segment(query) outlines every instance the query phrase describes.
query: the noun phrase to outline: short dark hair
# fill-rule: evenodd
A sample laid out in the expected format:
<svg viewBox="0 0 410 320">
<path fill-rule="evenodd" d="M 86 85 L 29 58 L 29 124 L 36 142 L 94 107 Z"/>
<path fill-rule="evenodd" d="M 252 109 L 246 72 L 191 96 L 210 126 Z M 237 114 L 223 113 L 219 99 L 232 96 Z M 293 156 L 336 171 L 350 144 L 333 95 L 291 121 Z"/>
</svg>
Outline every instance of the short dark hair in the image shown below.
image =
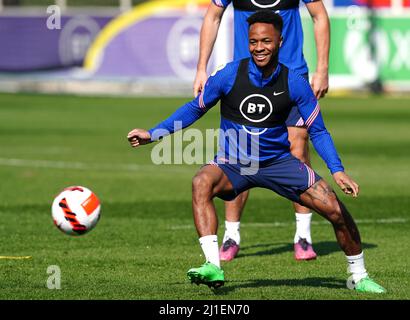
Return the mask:
<svg viewBox="0 0 410 320">
<path fill-rule="evenodd" d="M 253 24 L 256 23 L 263 23 L 272 24 L 276 30 L 277 30 L 281 33 L 282 33 L 283 25 L 283 21 L 280 15 L 269 9 L 262 9 L 264 10 L 259 10 L 252 14 L 247 20 L 249 27 Z"/>
</svg>

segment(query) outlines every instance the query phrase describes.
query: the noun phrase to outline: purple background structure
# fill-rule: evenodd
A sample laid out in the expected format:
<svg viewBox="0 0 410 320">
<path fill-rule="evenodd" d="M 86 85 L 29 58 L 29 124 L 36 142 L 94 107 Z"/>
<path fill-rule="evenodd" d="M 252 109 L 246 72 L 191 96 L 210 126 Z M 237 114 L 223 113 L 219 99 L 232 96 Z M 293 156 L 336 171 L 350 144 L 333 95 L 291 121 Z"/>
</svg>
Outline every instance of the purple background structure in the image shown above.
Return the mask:
<svg viewBox="0 0 410 320">
<path fill-rule="evenodd" d="M 161 19 L 148 19 L 133 25 L 117 35 L 108 45 L 104 51 L 103 59 L 96 73 L 96 74 L 109 75 L 134 76 L 134 75 L 143 76 L 169 75 L 173 73 L 168 61 L 166 54 L 167 38 L 168 34 L 166 31 L 170 29 L 175 19 L 169 18 L 163 18 Z"/>
<path fill-rule="evenodd" d="M 153 15 L 134 22 L 120 30 L 112 39 L 97 50 L 100 54 L 97 58 L 90 76 L 114 78 L 118 77 L 131 78 L 155 78 L 159 77 L 192 80 L 195 74 L 199 51 L 199 36 L 203 18 L 202 14 L 188 14 L 184 11 L 179 11 L 164 15 Z M 64 69 L 76 66 L 82 66 L 88 49 L 101 31 L 116 15 L 111 16 L 91 16 L 87 15 L 65 16 L 61 17 L 61 29 L 47 29 L 47 22 L 48 16 L 0 16 L 0 72 L 24 73 L 34 71 Z M 223 59 L 218 59 L 218 47 L 216 47 L 208 65 L 208 71 L 212 72 Z M 232 52 L 233 39 L 228 37 L 224 43 L 222 58 L 226 58 L 226 52 Z"/>
<path fill-rule="evenodd" d="M 89 46 L 96 35 L 85 26 L 90 25 L 93 30 L 100 29 L 105 26 L 114 16 L 99 17 L 83 16 L 79 17 L 73 16 L 63 16 L 61 19 L 61 29 L 55 29 L 51 30 L 47 28 L 47 16 L 0 16 L 0 71 L 17 72 L 60 68 L 81 65 L 87 48 L 81 48 L 81 46 Z M 70 23 L 71 34 L 66 34 L 65 40 L 62 38 L 65 28 Z M 77 19 L 77 28 L 72 22 Z M 71 49 L 74 54 L 70 56 Z"/>
<path fill-rule="evenodd" d="M 202 22 L 202 16 L 182 15 L 164 16 L 153 16 L 143 20 L 137 21 L 123 30 L 103 48 L 100 61 L 94 71 L 95 76 L 154 77 L 174 77 L 193 80 L 192 79 L 195 74 L 199 51 L 199 35 Z M 212 57 L 209 64 L 209 68 L 212 72 L 216 65 L 216 60 Z"/>
</svg>

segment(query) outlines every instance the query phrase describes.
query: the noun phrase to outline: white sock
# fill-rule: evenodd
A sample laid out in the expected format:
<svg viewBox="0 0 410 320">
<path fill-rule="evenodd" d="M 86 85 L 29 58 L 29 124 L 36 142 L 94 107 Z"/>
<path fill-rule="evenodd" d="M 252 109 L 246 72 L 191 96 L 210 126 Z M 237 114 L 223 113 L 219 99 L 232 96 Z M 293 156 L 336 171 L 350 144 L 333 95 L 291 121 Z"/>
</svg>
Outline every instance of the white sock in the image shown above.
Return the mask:
<svg viewBox="0 0 410 320">
<path fill-rule="evenodd" d="M 240 243 L 240 221 L 236 222 L 233 222 L 225 221 L 225 232 L 223 240 L 223 242 L 227 241 L 230 238 L 236 242 L 238 246 Z"/>
<path fill-rule="evenodd" d="M 219 251 L 217 235 L 210 235 L 199 238 L 199 241 L 207 262 L 209 262 L 219 267 L 220 267 Z"/>
<path fill-rule="evenodd" d="M 298 242 L 300 238 L 305 239 L 311 244 L 312 244 L 311 232 L 310 229 L 312 213 L 299 213 L 295 212 L 296 220 L 296 231 L 294 239 L 294 243 Z"/>
<path fill-rule="evenodd" d="M 364 264 L 364 257 L 363 252 L 358 255 L 350 256 L 346 256 L 348 263 L 348 271 L 353 274 L 352 275 L 353 281 L 356 283 L 360 281 L 362 279 L 368 276 Z"/>
</svg>

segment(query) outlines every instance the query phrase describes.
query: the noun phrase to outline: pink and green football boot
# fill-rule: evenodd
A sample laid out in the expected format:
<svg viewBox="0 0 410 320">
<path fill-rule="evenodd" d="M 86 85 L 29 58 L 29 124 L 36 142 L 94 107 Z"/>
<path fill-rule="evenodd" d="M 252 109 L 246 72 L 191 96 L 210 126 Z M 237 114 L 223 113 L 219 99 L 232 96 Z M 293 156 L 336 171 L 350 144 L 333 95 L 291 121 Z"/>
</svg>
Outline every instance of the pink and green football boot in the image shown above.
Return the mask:
<svg viewBox="0 0 410 320">
<path fill-rule="evenodd" d="M 368 277 L 366 277 L 355 283 L 353 283 L 353 289 L 359 292 L 364 293 L 384 293 L 387 291 L 383 287 L 376 283 L 375 281 Z"/>
<path fill-rule="evenodd" d="M 201 284 L 205 284 L 213 288 L 217 288 L 223 286 L 225 281 L 224 278 L 224 271 L 220 268 L 209 262 L 205 262 L 201 267 L 197 268 L 192 268 L 188 270 L 187 275 L 189 280 L 193 283 L 197 284 L 197 285 Z"/>
<path fill-rule="evenodd" d="M 316 259 L 317 255 L 313 249 L 312 245 L 305 239 L 304 238 L 300 238 L 298 242 L 294 244 L 294 255 L 295 259 L 299 261 L 302 260 L 311 260 Z"/>
<path fill-rule="evenodd" d="M 240 248 L 238 244 L 237 244 L 235 240 L 229 238 L 228 240 L 223 243 L 221 247 L 219 252 L 220 260 L 223 261 L 230 261 L 234 259 L 238 253 Z"/>
</svg>

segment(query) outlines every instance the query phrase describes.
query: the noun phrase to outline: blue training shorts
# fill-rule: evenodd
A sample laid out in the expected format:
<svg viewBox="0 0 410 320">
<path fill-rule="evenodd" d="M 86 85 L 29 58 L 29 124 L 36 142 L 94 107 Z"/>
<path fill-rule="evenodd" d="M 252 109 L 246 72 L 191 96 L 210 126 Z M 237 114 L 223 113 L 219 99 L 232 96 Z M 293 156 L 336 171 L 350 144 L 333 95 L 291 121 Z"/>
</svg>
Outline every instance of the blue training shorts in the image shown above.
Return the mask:
<svg viewBox="0 0 410 320">
<path fill-rule="evenodd" d="M 300 195 L 309 188 L 321 178 L 314 170 L 290 154 L 289 156 L 282 159 L 276 160 L 262 166 L 253 174 L 243 174 L 243 170 L 244 166 L 241 164 L 217 163 L 216 159 L 211 164 L 217 166 L 222 169 L 225 174 L 233 185 L 234 193 L 227 195 L 218 195 L 218 197 L 224 200 L 229 201 L 233 200 L 238 195 L 244 191 L 255 187 L 259 187 L 269 189 L 286 198 L 292 201 L 300 203 Z"/>
<path fill-rule="evenodd" d="M 295 104 L 292 108 L 286 121 L 286 126 L 289 127 L 305 127 L 305 124 L 301 115 L 299 112 L 298 108 Z M 309 77 L 307 73 L 305 74 L 303 74 L 302 77 L 309 82 Z"/>
</svg>

